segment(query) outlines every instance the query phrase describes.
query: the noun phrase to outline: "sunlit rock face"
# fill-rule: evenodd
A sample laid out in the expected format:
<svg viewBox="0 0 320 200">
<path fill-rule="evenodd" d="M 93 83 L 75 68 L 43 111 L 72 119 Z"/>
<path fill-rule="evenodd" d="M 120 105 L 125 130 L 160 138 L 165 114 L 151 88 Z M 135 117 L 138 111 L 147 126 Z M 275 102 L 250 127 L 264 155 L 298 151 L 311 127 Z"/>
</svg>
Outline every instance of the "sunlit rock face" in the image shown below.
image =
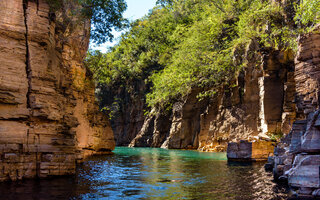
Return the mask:
<svg viewBox="0 0 320 200">
<path fill-rule="evenodd" d="M 37 1 L 19 0 L 11 0 L 9 1 L 0 1 L 0 124 L 0 170 L 0 181 L 27 178 L 71 174 L 75 172 L 76 162 L 85 155 L 101 152 L 111 151 L 115 145 L 111 128 L 107 119 L 99 113 L 99 109 L 95 105 L 94 86 L 82 63 L 88 47 L 90 22 L 82 22 L 73 27 L 73 31 L 69 30 L 65 23 L 65 13 L 56 12 L 56 15 L 49 12 L 49 6 L 42 0 Z"/>
<path fill-rule="evenodd" d="M 198 136 L 200 128 L 200 116 L 202 112 L 204 112 L 208 102 L 206 101 L 200 101 L 197 97 L 200 90 L 195 87 L 185 99 L 186 100 L 174 103 L 171 111 L 160 111 L 152 110 L 150 114 L 145 120 L 142 129 L 138 133 L 136 137 L 132 141 L 129 146 L 134 147 L 157 147 L 173 149 L 197 149 L 198 145 Z"/>
<path fill-rule="evenodd" d="M 248 64 L 232 83 L 233 87 L 225 87 L 218 91 L 216 96 L 212 99 L 205 112 L 201 116 L 201 127 L 199 135 L 199 149 L 206 151 L 216 151 L 225 150 L 228 143 L 232 142 L 239 143 L 242 139 L 254 143 L 252 148 L 258 151 L 265 149 L 270 149 L 271 142 L 264 142 L 270 140 L 270 135 L 281 133 L 288 133 L 295 118 L 295 112 L 294 95 L 295 91 L 293 55 L 289 52 L 276 51 L 272 49 L 265 49 L 258 51 L 259 46 L 253 42 L 247 49 L 247 56 Z M 267 159 L 268 155 L 268 151 L 264 153 L 263 159 Z"/>
<path fill-rule="evenodd" d="M 300 120 L 294 122 L 292 129 L 290 132 L 275 149 L 274 166 L 273 170 L 275 178 L 282 180 L 288 180 L 289 185 L 293 187 L 301 198 L 308 196 L 314 196 L 319 197 L 319 186 L 320 146 L 320 114 L 319 105 L 320 49 L 320 39 L 319 26 L 314 32 L 301 37 L 299 40 L 299 50 L 296 59 L 295 79 L 296 83 L 297 115 Z"/>
</svg>

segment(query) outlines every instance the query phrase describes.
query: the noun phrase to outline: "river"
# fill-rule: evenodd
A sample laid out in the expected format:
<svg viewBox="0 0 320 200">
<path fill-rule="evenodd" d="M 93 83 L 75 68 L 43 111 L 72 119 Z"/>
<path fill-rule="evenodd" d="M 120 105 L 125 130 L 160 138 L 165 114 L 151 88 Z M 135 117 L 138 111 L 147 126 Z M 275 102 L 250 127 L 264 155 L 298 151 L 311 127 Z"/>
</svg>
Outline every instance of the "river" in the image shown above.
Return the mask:
<svg viewBox="0 0 320 200">
<path fill-rule="evenodd" d="M 262 163 L 245 164 L 228 162 L 224 153 L 211 153 L 183 150 L 171 150 L 152 148 L 137 148 L 117 147 L 114 152 L 114 155 L 106 156 L 94 156 L 87 160 L 78 167 L 76 175 L 65 177 L 56 177 L 51 179 L 39 180 L 26 180 L 18 182 L 9 182 L 0 184 L 0 191 L 1 199 L 28 200 L 75 199 L 194 199 L 240 200 L 273 199 L 287 199 L 286 188 L 279 186 L 272 182 L 272 174 L 265 172 Z"/>
</svg>

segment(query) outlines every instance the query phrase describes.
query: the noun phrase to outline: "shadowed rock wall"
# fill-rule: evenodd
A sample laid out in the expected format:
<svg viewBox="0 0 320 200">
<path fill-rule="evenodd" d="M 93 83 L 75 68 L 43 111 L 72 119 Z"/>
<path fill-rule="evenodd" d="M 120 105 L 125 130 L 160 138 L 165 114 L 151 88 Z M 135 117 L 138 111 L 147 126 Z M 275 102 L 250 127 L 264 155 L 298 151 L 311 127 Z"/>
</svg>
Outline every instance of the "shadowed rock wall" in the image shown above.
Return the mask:
<svg viewBox="0 0 320 200">
<path fill-rule="evenodd" d="M 121 83 L 117 83 L 109 88 L 101 88 L 100 95 L 102 97 L 100 103 L 103 107 L 108 105 L 111 110 L 116 110 L 116 112 L 112 113 L 111 123 L 114 134 L 116 141 L 116 145 L 121 146 L 128 146 L 130 143 L 136 136 L 141 129 L 144 123 L 145 118 L 144 113 L 146 109 L 145 98 L 145 94 L 148 89 L 148 85 L 144 83 L 144 79 L 140 80 L 137 80 L 130 82 L 130 88 L 125 88 Z"/>
</svg>

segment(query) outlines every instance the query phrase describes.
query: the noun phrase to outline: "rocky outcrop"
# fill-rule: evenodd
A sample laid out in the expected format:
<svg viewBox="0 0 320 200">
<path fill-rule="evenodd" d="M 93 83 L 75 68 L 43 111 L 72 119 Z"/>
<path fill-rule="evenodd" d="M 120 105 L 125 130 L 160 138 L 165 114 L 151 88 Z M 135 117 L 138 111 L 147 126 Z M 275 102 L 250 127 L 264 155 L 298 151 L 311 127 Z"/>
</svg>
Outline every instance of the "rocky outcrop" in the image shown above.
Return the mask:
<svg viewBox="0 0 320 200">
<path fill-rule="evenodd" d="M 72 20 L 68 19 L 68 6 L 60 12 L 50 13 L 49 7 L 44 0 L 35 1 L 27 0 L 12 0 L 10 1 L 0 1 L 0 68 L 2 72 L 0 78 L 0 181 L 27 178 L 71 174 L 75 172 L 76 162 L 85 156 L 95 153 L 111 151 L 115 146 L 112 131 L 108 121 L 95 105 L 94 86 L 82 63 L 88 47 L 90 24 L 88 20 L 71 27 Z"/>
<path fill-rule="evenodd" d="M 279 143 L 275 149 L 275 157 L 269 160 L 274 161 L 268 164 L 273 166 L 273 171 L 276 180 L 288 181 L 288 183 L 296 192 L 299 197 L 314 196 L 319 197 L 319 186 L 320 146 L 320 124 L 319 95 L 320 71 L 320 40 L 319 27 L 314 32 L 304 36 L 299 39 L 299 51 L 296 60 L 295 78 L 297 90 L 297 115 L 300 120 L 294 122 L 291 132 Z"/>
<path fill-rule="evenodd" d="M 170 114 L 169 114 L 165 112 L 164 113 L 156 112 L 154 109 L 149 116 L 147 116 L 144 122 L 143 126 L 140 131 L 137 135 L 131 142 L 128 147 L 161 147 L 161 146 L 169 135 L 170 127 L 172 119 L 170 118 Z"/>
</svg>

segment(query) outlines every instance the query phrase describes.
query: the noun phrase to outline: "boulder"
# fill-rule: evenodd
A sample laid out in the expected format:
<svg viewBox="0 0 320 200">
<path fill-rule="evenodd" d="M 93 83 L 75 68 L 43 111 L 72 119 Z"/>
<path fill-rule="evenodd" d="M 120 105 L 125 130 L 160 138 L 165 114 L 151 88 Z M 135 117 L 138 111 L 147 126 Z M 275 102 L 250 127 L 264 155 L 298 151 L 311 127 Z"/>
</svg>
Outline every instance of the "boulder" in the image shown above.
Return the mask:
<svg viewBox="0 0 320 200">
<path fill-rule="evenodd" d="M 319 121 L 320 119 L 320 110 L 319 110 L 314 113 L 311 113 L 310 116 L 311 119 L 310 120 L 308 123 L 306 132 L 305 132 L 301 138 L 301 151 L 304 152 L 320 152 L 320 130 L 318 126 L 315 126 L 317 121 Z"/>
<path fill-rule="evenodd" d="M 320 155 L 308 155 L 298 154 L 295 158 L 293 165 L 293 166 L 288 173 L 288 182 L 291 186 L 298 187 L 303 188 L 301 187 L 308 188 L 320 188 L 320 179 L 319 175 L 320 161 Z"/>
<path fill-rule="evenodd" d="M 229 143 L 228 145 L 227 152 L 227 156 L 229 160 L 250 161 L 256 161 L 267 160 L 269 156 L 273 154 L 274 148 L 272 142 L 267 141 L 263 141 L 249 142 L 245 140 L 242 140 L 238 143 Z"/>
</svg>

